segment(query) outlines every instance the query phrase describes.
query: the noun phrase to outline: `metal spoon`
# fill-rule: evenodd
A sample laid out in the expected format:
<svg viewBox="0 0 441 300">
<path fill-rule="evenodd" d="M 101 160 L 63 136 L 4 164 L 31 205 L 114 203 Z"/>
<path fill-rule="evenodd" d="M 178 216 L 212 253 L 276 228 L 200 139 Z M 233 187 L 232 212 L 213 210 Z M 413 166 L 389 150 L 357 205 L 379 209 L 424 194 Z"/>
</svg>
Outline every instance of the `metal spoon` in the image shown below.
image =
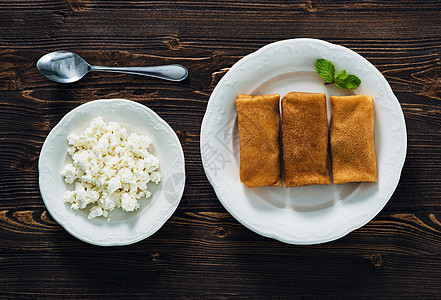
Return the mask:
<svg viewBox="0 0 441 300">
<path fill-rule="evenodd" d="M 188 70 L 183 65 L 170 65 L 146 67 L 116 67 L 94 66 L 90 65 L 81 57 L 75 53 L 64 51 L 58 51 L 46 54 L 39 59 L 37 63 L 37 67 L 40 72 L 49 79 L 61 83 L 71 83 L 77 81 L 91 71 L 100 71 L 126 73 L 154 77 L 172 81 L 180 81 L 186 78 L 188 74 Z"/>
</svg>

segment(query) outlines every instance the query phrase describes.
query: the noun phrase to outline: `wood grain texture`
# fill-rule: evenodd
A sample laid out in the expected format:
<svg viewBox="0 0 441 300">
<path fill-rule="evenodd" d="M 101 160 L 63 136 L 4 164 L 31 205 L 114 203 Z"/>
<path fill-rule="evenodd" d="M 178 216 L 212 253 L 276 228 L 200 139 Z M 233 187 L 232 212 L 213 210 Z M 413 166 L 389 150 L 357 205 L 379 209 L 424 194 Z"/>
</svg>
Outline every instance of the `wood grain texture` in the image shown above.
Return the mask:
<svg viewBox="0 0 441 300">
<path fill-rule="evenodd" d="M 441 1 L 255 1 L 224 1 L 32 0 L 5 0 L 0 2 L 0 298 L 97 298 L 287 298 L 436 299 L 441 293 Z M 365 226 L 336 241 L 314 246 L 292 246 L 259 236 L 238 223 L 221 205 L 203 171 L 199 149 L 200 127 L 209 97 L 216 84 L 237 60 L 271 42 L 296 37 L 318 38 L 345 46 L 361 54 L 377 67 L 389 82 L 403 108 L 408 132 L 408 152 L 401 180 L 393 196 L 380 214 Z M 67 112 L 83 103 L 100 98 L 128 98 L 148 106 L 166 120 L 177 133 L 183 146 L 186 162 L 187 181 L 182 201 L 171 219 L 153 236 L 134 245 L 107 248 L 88 245 L 71 236 L 50 217 L 39 194 L 37 165 L 40 150 L 48 133 Z M 189 68 L 190 76 L 184 82 L 176 83 L 131 75 L 92 73 L 78 83 L 61 85 L 46 80 L 35 68 L 35 61 L 46 52 L 71 49 L 96 65 L 132 66 L 180 63 Z"/>
</svg>

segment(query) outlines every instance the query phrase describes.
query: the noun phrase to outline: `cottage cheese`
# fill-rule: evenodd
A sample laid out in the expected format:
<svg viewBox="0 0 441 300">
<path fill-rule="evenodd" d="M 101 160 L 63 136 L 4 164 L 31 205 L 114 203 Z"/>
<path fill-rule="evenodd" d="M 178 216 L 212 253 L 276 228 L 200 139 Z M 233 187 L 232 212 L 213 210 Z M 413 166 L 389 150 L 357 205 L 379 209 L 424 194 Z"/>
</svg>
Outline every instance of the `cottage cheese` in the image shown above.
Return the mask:
<svg viewBox="0 0 441 300">
<path fill-rule="evenodd" d="M 89 127 L 80 135 L 73 133 L 69 135 L 67 139 L 69 144 L 68 154 L 72 157 L 73 162 L 65 166 L 61 174 L 64 178 L 65 182 L 74 185 L 76 189 L 67 191 L 64 196 L 64 201 L 69 204 L 73 210 L 85 209 L 89 204 L 93 205 L 89 210 L 88 218 L 90 219 L 102 216 L 108 217 L 108 211 L 113 211 L 116 207 L 128 212 L 140 209 L 139 199 L 152 196 L 147 184 L 151 182 L 158 184 L 161 180 L 161 175 L 158 170 L 159 166 L 159 159 L 148 151 L 151 141 L 148 137 L 134 133 L 129 135 L 126 129 L 115 122 L 105 123 L 102 118 L 98 117 L 91 122 Z"/>
</svg>

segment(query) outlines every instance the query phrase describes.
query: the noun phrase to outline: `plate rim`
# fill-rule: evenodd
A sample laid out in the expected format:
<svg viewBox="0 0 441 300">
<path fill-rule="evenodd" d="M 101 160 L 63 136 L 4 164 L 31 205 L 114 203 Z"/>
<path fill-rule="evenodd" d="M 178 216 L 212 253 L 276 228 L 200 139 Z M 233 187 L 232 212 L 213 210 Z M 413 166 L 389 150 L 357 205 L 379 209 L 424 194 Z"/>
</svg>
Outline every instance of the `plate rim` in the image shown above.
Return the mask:
<svg viewBox="0 0 441 300">
<path fill-rule="evenodd" d="M 66 113 L 50 131 L 46 138 L 40 151 L 38 164 L 39 180 L 39 186 L 40 194 L 47 210 L 53 219 L 70 234 L 80 240 L 87 243 L 98 246 L 123 246 L 136 243 L 149 237 L 158 231 L 171 217 L 178 207 L 183 195 L 185 187 L 185 157 L 183 151 L 182 145 L 173 128 L 153 110 L 145 105 L 135 101 L 122 98 L 101 98 L 83 103 Z M 179 145 L 176 155 L 178 160 L 182 162 L 182 169 L 183 179 L 176 192 L 178 199 L 173 204 L 165 217 L 161 221 L 156 223 L 157 225 L 154 229 L 144 235 L 139 235 L 132 239 L 124 241 L 113 240 L 109 242 L 92 240 L 88 239 L 74 231 L 62 220 L 59 220 L 53 206 L 47 204 L 45 189 L 42 185 L 43 172 L 42 171 L 44 162 L 42 158 L 47 150 L 49 146 L 47 142 L 53 139 L 53 138 L 71 115 L 80 112 L 90 106 L 102 104 L 100 103 L 105 103 L 110 106 L 113 103 L 124 103 L 140 109 L 146 112 L 155 118 L 155 120 L 163 125 L 170 134 L 176 145 Z M 123 221 L 122 220 L 121 224 L 128 223 Z"/>
<path fill-rule="evenodd" d="M 368 223 L 377 216 L 388 202 L 394 193 L 399 183 L 407 154 L 407 132 L 406 123 L 401 105 L 389 84 L 385 78 L 377 68 L 365 58 L 356 52 L 348 48 L 341 45 L 331 43 L 323 40 L 311 38 L 294 38 L 274 42 L 266 45 L 243 57 L 236 62 L 221 79 L 216 86 L 213 91 L 208 102 L 206 111 L 203 118 L 201 126 L 200 145 L 201 156 L 204 170 L 207 178 L 212 186 L 218 199 L 226 210 L 238 221 L 243 225 L 252 231 L 262 236 L 268 237 L 288 244 L 303 245 L 311 245 L 329 242 L 340 239 L 355 230 L 360 228 Z M 402 156 L 397 162 L 398 170 L 398 175 L 396 180 L 391 184 L 393 187 L 390 194 L 384 202 L 372 216 L 367 220 L 357 224 L 352 224 L 346 227 L 342 233 L 321 239 L 319 238 L 312 241 L 295 241 L 284 238 L 276 233 L 266 232 L 260 230 L 254 227 L 246 221 L 225 202 L 220 196 L 221 190 L 214 181 L 211 173 L 207 171 L 207 162 L 204 158 L 202 147 L 208 138 L 205 132 L 208 131 L 207 126 L 208 120 L 207 115 L 214 104 L 214 101 L 210 101 L 219 93 L 220 88 L 227 81 L 228 73 L 232 73 L 242 65 L 245 61 L 253 59 L 268 49 L 273 47 L 282 46 L 288 44 L 300 44 L 303 43 L 315 43 L 323 45 L 330 49 L 335 48 L 343 51 L 367 64 L 382 82 L 390 95 L 399 107 L 398 118 L 403 128 L 402 135 L 402 147 L 403 145 Z"/>
</svg>

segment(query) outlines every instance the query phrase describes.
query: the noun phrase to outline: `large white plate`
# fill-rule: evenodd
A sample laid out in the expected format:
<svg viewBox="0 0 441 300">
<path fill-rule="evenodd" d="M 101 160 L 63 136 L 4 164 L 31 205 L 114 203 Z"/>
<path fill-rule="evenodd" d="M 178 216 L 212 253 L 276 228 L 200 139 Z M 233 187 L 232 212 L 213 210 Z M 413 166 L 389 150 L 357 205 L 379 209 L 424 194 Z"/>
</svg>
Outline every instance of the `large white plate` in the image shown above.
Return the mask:
<svg viewBox="0 0 441 300">
<path fill-rule="evenodd" d="M 122 99 L 108 99 L 91 101 L 76 108 L 65 115 L 62 119 L 52 130 L 45 141 L 40 154 L 39 163 L 39 184 L 42 197 L 47 208 L 52 217 L 70 233 L 81 240 L 93 244 L 103 246 L 125 245 L 137 242 L 155 233 L 173 213 L 178 205 L 183 193 L 185 182 L 185 167 L 183 151 L 180 142 L 172 128 L 152 110 L 136 102 Z M 119 123 L 129 131 L 145 135 L 151 138 L 153 142 L 149 149 L 155 155 L 159 158 L 162 180 L 159 184 L 149 183 L 149 188 L 152 192 L 152 196 L 148 199 L 141 199 L 141 208 L 135 212 L 126 213 L 117 208 L 109 214 L 111 221 L 107 222 L 105 218 L 99 218 L 88 220 L 87 215 L 88 211 L 73 211 L 68 204 L 63 203 L 63 196 L 66 190 L 73 188 L 65 183 L 60 173 L 70 158 L 67 152 L 68 147 L 67 136 L 73 132 L 79 133 L 85 129 L 94 118 L 99 116 L 103 117 L 105 122 L 114 121 Z"/>
<path fill-rule="evenodd" d="M 222 78 L 211 95 L 202 124 L 201 133 L 201 152 L 204 169 L 209 180 L 222 204 L 239 222 L 259 234 L 292 244 L 315 244 L 331 241 L 339 238 L 369 222 L 386 204 L 397 186 L 406 155 L 407 142 L 405 122 L 399 102 L 385 79 L 375 67 L 360 55 L 344 47 L 315 39 L 292 39 L 272 43 L 241 59 Z M 282 97 L 290 91 L 323 92 L 327 95 L 364 94 L 373 95 L 375 107 L 375 138 L 378 168 L 378 183 L 352 183 L 341 185 L 295 187 L 289 189 L 282 187 L 264 187 L 249 189 L 240 183 L 239 174 L 239 147 L 235 99 L 238 94 L 264 94 L 279 93 Z M 336 65 L 336 73 L 343 69 L 349 73 L 358 75 L 362 82 L 359 88 L 354 91 L 344 91 L 332 85 L 325 86 L 322 79 L 315 73 L 315 61 L 319 58 L 328 59 Z"/>
</svg>

